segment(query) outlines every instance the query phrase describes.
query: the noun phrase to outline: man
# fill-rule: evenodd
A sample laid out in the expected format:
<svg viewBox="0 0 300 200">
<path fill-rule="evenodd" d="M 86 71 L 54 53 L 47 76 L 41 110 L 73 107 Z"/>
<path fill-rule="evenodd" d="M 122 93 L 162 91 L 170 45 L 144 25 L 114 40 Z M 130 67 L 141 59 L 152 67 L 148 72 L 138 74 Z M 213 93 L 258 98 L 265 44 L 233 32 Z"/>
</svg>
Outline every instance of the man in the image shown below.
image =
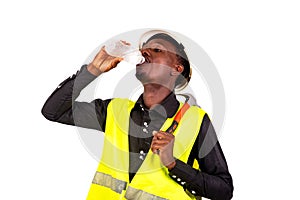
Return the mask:
<svg viewBox="0 0 300 200">
<path fill-rule="evenodd" d="M 204 158 L 200 152 L 205 137 L 215 139 L 216 135 L 208 116 L 202 109 L 196 106 L 192 106 L 182 115 L 177 127 L 172 133 L 167 132 L 176 115 L 182 111 L 183 104 L 178 102 L 174 93 L 174 89 L 186 87 L 191 77 L 191 71 L 189 62 L 183 46 L 167 33 L 157 33 L 151 37 L 142 45 L 141 52 L 146 62 L 136 65 L 136 78 L 143 84 L 144 92 L 135 103 L 127 99 L 116 98 L 105 100 L 97 99 L 89 103 L 74 101 L 84 87 L 101 74 L 107 72 L 116 67 L 122 58 L 114 57 L 107 54 L 103 46 L 91 63 L 83 66 L 79 72 L 61 83 L 48 99 L 42 110 L 42 114 L 49 120 L 67 124 L 100 130 L 105 133 L 105 139 L 102 157 L 91 186 L 87 199 L 199 199 L 203 197 L 215 200 L 226 200 L 232 198 L 233 188 L 232 179 L 219 143 L 215 140 L 214 147 Z M 91 113 L 96 113 L 96 120 Z"/>
</svg>

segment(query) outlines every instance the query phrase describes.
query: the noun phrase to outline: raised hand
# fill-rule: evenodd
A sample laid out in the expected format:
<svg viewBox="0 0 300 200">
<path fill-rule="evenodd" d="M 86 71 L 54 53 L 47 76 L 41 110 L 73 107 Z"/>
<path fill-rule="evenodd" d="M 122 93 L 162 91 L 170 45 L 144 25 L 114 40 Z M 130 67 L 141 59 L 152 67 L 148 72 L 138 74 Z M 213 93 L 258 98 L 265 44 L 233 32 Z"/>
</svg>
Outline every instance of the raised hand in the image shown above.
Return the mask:
<svg viewBox="0 0 300 200">
<path fill-rule="evenodd" d="M 87 68 L 89 72 L 91 72 L 93 75 L 98 76 L 102 73 L 107 72 L 116 67 L 118 63 L 122 61 L 124 59 L 122 58 L 116 57 L 109 55 L 105 50 L 105 48 L 104 45 L 94 58 L 92 62 L 89 64 Z"/>
</svg>

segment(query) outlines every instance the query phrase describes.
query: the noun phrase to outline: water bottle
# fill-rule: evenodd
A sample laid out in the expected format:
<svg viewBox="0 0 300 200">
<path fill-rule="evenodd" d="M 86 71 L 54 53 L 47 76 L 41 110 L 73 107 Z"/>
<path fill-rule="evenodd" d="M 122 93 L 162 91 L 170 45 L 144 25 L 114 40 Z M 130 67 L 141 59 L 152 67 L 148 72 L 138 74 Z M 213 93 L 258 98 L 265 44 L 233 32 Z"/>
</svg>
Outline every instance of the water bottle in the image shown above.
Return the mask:
<svg viewBox="0 0 300 200">
<path fill-rule="evenodd" d="M 139 50 L 134 48 L 128 43 L 124 41 L 120 40 L 109 40 L 105 45 L 105 50 L 108 54 L 112 56 L 124 58 L 124 62 L 125 61 L 131 64 L 135 65 L 143 63 L 145 60 L 145 58 L 144 58 Z"/>
</svg>

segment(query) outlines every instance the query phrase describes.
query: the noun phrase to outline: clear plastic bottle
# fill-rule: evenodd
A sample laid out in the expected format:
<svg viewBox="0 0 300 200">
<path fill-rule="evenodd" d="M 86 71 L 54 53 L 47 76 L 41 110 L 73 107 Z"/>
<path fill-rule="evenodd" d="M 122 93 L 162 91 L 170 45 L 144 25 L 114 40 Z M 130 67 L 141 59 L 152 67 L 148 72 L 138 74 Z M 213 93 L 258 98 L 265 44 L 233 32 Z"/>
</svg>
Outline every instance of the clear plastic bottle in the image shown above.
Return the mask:
<svg viewBox="0 0 300 200">
<path fill-rule="evenodd" d="M 145 60 L 145 58 L 144 58 L 139 50 L 134 48 L 128 43 L 124 41 L 120 40 L 109 40 L 105 45 L 105 49 L 108 54 L 112 56 L 124 58 L 124 61 L 128 62 L 128 63 L 136 65 L 137 64 L 143 63 Z"/>
</svg>

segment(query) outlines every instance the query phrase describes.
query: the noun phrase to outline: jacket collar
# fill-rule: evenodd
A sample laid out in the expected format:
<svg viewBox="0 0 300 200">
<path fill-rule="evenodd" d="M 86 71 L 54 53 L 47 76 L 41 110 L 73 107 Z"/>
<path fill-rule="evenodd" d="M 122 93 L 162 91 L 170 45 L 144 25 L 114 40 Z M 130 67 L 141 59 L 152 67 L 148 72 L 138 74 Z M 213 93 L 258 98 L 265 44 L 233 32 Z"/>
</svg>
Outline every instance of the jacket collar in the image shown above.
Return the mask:
<svg viewBox="0 0 300 200">
<path fill-rule="evenodd" d="M 153 112 L 158 113 L 158 114 L 163 116 L 164 117 L 170 118 L 174 116 L 177 111 L 180 104 L 178 100 L 176 99 L 176 95 L 172 92 L 158 105 L 157 105 L 150 109 L 147 109 L 144 103 L 143 98 L 143 94 L 141 94 L 136 103 L 140 106 L 142 110 L 145 110 L 149 112 Z"/>
</svg>

